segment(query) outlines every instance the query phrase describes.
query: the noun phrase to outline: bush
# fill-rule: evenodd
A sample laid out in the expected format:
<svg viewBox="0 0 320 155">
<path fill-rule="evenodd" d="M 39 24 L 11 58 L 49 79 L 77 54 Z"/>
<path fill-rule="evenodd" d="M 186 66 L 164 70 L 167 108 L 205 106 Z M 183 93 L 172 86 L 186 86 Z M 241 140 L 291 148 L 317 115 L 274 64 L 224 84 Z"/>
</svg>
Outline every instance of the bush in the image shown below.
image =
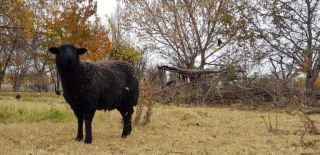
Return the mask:
<svg viewBox="0 0 320 155">
<path fill-rule="evenodd" d="M 134 124 L 137 125 L 144 125 L 148 124 L 151 120 L 151 116 L 153 112 L 153 107 L 156 101 L 156 99 L 160 92 L 161 91 L 159 86 L 154 83 L 153 83 L 149 81 L 144 80 L 140 81 L 140 93 L 139 100 L 138 104 L 136 108 L 136 114 L 134 120 Z"/>
</svg>

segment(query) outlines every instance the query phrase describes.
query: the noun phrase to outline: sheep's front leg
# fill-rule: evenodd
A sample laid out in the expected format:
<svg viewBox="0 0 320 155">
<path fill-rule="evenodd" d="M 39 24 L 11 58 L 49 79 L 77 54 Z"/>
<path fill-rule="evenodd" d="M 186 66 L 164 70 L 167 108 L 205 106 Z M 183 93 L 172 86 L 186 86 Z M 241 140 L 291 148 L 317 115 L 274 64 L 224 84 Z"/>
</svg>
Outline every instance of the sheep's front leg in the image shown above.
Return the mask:
<svg viewBox="0 0 320 155">
<path fill-rule="evenodd" d="M 88 111 L 84 112 L 85 126 L 86 134 L 84 143 L 85 142 L 86 144 L 90 144 L 92 141 L 92 130 L 91 125 L 93 117 L 95 113 L 95 110 L 90 110 L 92 111 Z"/>
<path fill-rule="evenodd" d="M 78 120 L 78 130 L 76 139 L 77 141 L 81 141 L 83 138 L 83 121 L 84 117 L 83 115 L 83 111 L 79 110 L 74 110 L 74 112 Z"/>
</svg>

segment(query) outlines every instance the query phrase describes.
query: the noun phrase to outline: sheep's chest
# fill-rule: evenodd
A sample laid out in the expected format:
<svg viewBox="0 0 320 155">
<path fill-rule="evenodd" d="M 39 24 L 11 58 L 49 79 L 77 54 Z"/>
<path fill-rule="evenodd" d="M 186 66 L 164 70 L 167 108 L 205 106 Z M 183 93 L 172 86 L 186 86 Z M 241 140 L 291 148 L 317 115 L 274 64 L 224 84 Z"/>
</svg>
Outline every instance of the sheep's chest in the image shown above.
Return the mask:
<svg viewBox="0 0 320 155">
<path fill-rule="evenodd" d="M 96 87 L 89 82 L 84 85 L 78 85 L 74 87 L 71 87 L 74 89 L 70 90 L 68 89 L 64 91 L 64 96 L 66 100 L 70 105 L 73 109 L 74 108 L 95 109 L 97 107 L 99 98 L 100 97 L 96 94 L 99 94 L 99 89 L 95 88 Z"/>
</svg>

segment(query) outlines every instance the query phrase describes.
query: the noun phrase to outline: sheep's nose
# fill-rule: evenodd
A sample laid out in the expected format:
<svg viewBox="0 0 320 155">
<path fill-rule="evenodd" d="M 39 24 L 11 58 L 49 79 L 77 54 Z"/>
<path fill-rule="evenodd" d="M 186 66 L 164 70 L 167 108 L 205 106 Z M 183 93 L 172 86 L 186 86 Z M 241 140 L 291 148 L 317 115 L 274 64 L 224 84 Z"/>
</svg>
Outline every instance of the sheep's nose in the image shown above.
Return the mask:
<svg viewBox="0 0 320 155">
<path fill-rule="evenodd" d="M 72 58 L 73 57 L 70 56 L 66 57 L 66 61 L 69 62 L 73 61 L 72 60 Z"/>
<path fill-rule="evenodd" d="M 72 59 L 67 59 L 67 63 L 70 64 L 72 63 Z"/>
</svg>

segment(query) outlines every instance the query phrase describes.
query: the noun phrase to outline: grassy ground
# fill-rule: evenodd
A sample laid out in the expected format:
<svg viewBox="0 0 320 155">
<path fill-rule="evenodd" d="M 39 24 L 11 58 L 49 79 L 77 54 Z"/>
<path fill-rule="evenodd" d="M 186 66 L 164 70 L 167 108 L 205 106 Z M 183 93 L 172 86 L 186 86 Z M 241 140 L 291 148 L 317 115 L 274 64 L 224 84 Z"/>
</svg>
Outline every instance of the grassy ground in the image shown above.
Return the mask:
<svg viewBox="0 0 320 155">
<path fill-rule="evenodd" d="M 23 94 L 21 100 L 14 99 L 14 93 L 0 93 L 0 154 L 292 154 L 311 153 L 320 154 L 320 136 L 307 134 L 304 138 L 305 144 L 311 143 L 307 147 L 300 143 L 301 132 L 304 128 L 299 116 L 296 112 L 291 113 L 279 112 L 268 112 L 264 110 L 239 110 L 232 108 L 188 108 L 169 106 L 155 106 L 151 119 L 151 123 L 145 126 L 134 126 L 132 134 L 128 139 L 120 139 L 122 129 L 121 118 L 120 114 L 116 111 L 106 112 L 101 111 L 97 112 L 93 122 L 93 144 L 87 145 L 82 142 L 75 141 L 76 131 L 76 120 L 68 106 L 61 97 L 58 97 L 51 94 Z M 266 123 L 269 119 L 268 114 L 270 115 L 270 121 L 275 129 L 275 119 L 277 114 L 277 129 L 272 132 L 267 131 Z M 311 116 L 317 128 L 320 128 L 320 116 Z"/>
</svg>

